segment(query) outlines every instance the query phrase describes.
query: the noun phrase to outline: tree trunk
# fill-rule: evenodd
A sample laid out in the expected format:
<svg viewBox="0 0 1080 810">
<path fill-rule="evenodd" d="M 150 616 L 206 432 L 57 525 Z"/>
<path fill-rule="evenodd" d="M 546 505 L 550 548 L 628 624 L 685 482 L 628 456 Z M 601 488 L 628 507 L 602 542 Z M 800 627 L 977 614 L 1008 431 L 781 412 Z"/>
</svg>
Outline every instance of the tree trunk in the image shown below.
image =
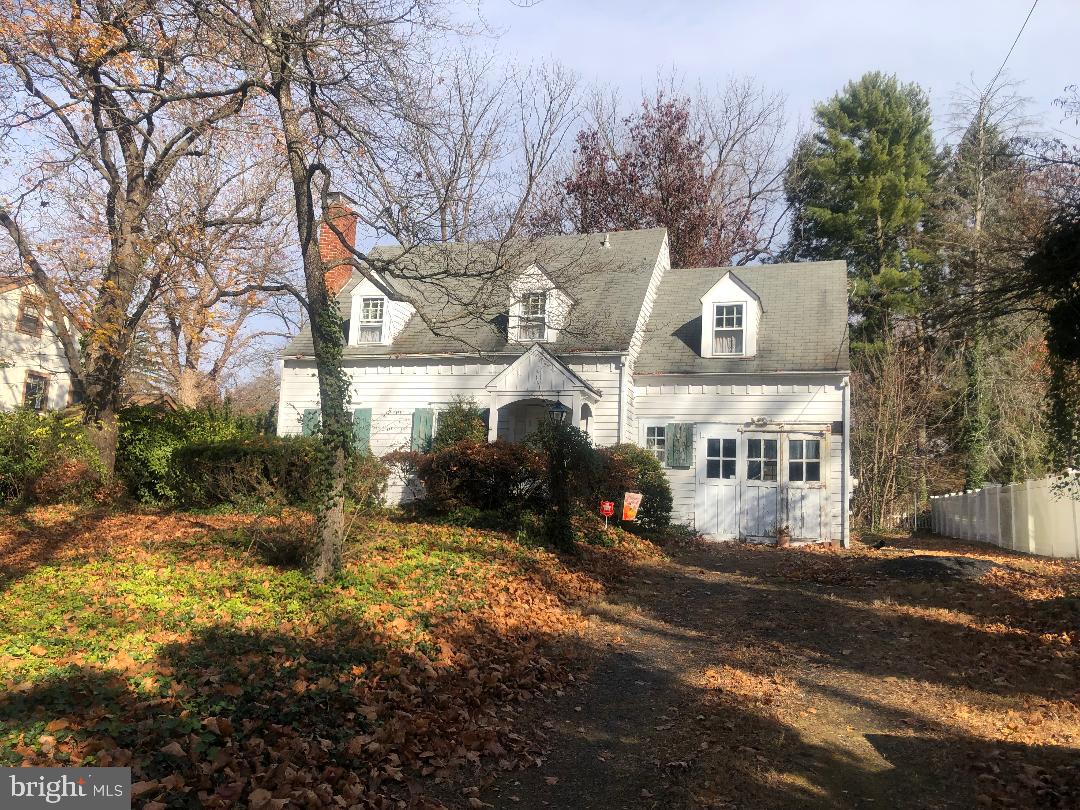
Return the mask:
<svg viewBox="0 0 1080 810">
<path fill-rule="evenodd" d="M 113 257 L 105 272 L 99 297 L 92 321 L 98 327 L 87 336 L 86 355 L 83 365 L 85 374 L 83 419 L 91 439 L 99 453 L 106 472 L 111 475 L 114 471 L 118 439 L 117 413 L 121 404 L 124 373 L 131 349 L 131 331 L 128 312 L 142 267 L 141 255 L 134 245 L 137 235 L 129 234 L 122 245 L 118 243 L 122 237 L 114 237 Z"/>
<path fill-rule="evenodd" d="M 293 103 L 288 53 L 270 47 L 267 52 L 287 155 L 294 200 L 299 242 L 302 251 L 308 314 L 311 328 L 320 398 L 322 454 L 321 485 L 316 503 L 317 545 L 310 571 L 317 582 L 324 582 L 339 570 L 344 539 L 344 485 L 348 452 L 350 448 L 349 424 L 345 409 L 348 386 L 342 364 L 342 341 L 341 320 L 336 301 L 328 295 L 317 237 L 317 224 L 305 138 L 300 116 Z M 256 2 L 251 6 L 263 30 L 271 30 Z"/>
</svg>

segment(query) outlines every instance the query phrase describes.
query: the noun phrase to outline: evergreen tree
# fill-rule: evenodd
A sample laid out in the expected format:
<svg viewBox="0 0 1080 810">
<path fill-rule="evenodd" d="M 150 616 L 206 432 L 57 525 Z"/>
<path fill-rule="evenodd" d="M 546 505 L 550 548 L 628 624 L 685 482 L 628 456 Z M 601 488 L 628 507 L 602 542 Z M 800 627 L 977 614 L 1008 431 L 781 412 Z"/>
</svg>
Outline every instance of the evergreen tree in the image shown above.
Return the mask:
<svg viewBox="0 0 1080 810">
<path fill-rule="evenodd" d="M 818 130 L 799 144 L 785 180 L 786 193 L 792 209 L 792 242 L 788 250 L 790 259 L 845 259 L 854 281 L 852 308 L 859 320 L 855 331 L 862 340 L 875 341 L 885 337 L 891 315 L 911 313 L 917 307 L 921 265 L 930 257 L 918 247 L 919 229 L 931 190 L 930 177 L 935 158 L 928 98 L 917 84 L 901 84 L 895 77 L 874 72 L 846 85 L 843 91 L 814 110 Z"/>
</svg>

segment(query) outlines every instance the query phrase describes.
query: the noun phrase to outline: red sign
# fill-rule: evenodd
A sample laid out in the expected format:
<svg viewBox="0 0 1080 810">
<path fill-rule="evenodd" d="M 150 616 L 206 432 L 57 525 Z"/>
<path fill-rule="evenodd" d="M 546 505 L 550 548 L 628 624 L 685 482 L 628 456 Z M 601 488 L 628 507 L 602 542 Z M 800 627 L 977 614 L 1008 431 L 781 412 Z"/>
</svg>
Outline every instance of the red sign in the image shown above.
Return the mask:
<svg viewBox="0 0 1080 810">
<path fill-rule="evenodd" d="M 642 500 L 642 494 L 628 492 L 624 494 L 624 500 L 622 516 L 622 521 L 632 521 L 636 520 L 638 510 Z"/>
<path fill-rule="evenodd" d="M 606 517 L 611 517 L 614 513 L 614 502 L 610 501 L 600 501 L 600 514 Z"/>
</svg>

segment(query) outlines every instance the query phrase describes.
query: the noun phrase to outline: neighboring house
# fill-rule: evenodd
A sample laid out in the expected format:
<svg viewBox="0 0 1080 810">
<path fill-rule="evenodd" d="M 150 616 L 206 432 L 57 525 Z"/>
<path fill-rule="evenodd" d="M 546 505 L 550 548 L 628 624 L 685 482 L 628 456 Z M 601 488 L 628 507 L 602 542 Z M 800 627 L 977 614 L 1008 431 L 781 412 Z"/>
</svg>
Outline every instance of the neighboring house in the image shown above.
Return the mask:
<svg viewBox="0 0 1080 810">
<path fill-rule="evenodd" d="M 25 406 L 39 411 L 61 409 L 74 403 L 72 379 L 61 342 L 54 328 L 41 290 L 27 277 L 0 277 L 0 411 Z"/>
<path fill-rule="evenodd" d="M 427 449 L 443 410 L 458 397 L 471 397 L 486 414 L 489 439 L 521 440 L 559 403 L 597 445 L 634 442 L 658 455 L 674 488 L 674 518 L 715 539 L 774 539 L 777 525 L 790 525 L 794 539 L 848 542 L 849 428 L 847 274 L 843 261 L 731 268 L 671 269 L 665 228 L 594 235 L 550 237 L 526 245 L 509 261 L 514 270 L 505 284 L 479 285 L 466 273 L 446 275 L 466 293 L 449 300 L 436 283 L 380 278 L 378 284 L 340 266 L 327 275 L 346 321 L 345 368 L 350 380 L 356 442 L 379 455 L 397 449 Z M 279 434 L 310 432 L 318 427 L 318 391 L 309 330 L 304 330 L 285 347 L 278 417 Z M 449 246 L 415 251 L 403 257 L 400 248 L 375 248 L 374 258 L 399 258 L 405 268 L 446 268 L 478 246 Z M 341 256 L 324 227 L 321 241 L 328 261 Z M 393 501 L 408 497 L 404 482 L 395 482 L 389 493 Z M 337 197 L 330 215 L 347 218 L 346 200 Z M 480 318 L 461 298 L 485 302 Z"/>
</svg>

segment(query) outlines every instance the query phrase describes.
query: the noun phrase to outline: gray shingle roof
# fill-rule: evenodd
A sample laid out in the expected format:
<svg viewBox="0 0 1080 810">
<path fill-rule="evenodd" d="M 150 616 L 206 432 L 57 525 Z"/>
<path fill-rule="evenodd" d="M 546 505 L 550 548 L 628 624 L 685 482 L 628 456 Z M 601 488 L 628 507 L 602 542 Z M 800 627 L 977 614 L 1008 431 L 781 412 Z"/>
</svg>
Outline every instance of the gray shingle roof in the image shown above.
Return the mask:
<svg viewBox="0 0 1080 810">
<path fill-rule="evenodd" d="M 846 265 L 841 260 L 731 268 L 673 269 L 664 274 L 634 372 L 642 374 L 697 372 L 737 373 L 746 372 L 849 370 L 847 331 L 848 317 L 848 294 Z M 729 271 L 759 296 L 763 308 L 754 358 L 701 358 L 701 297 Z"/>
<path fill-rule="evenodd" d="M 511 295 L 509 283 L 533 264 L 539 266 L 558 288 L 574 299 L 568 323 L 549 348 L 556 354 L 590 352 L 626 352 L 654 269 L 667 234 L 664 228 L 607 233 L 607 247 L 602 246 L 603 234 L 548 237 L 525 243 L 500 256 L 512 271 L 494 276 L 467 271 L 472 268 L 490 268 L 496 257 L 488 247 L 472 245 L 427 247 L 404 254 L 399 247 L 377 247 L 370 253 L 373 259 L 400 261 L 398 276 L 388 278 L 389 284 L 416 305 L 426 318 L 414 314 L 390 345 L 346 346 L 345 357 L 441 354 L 521 353 L 529 347 L 506 341 L 505 318 Z M 312 354 L 310 330 L 306 327 L 283 349 L 283 356 L 304 356 Z M 352 291 L 363 278 L 357 271 L 337 298 L 344 317 L 348 315 Z M 422 280 L 434 273 L 444 273 L 443 280 L 435 284 Z"/>
</svg>

